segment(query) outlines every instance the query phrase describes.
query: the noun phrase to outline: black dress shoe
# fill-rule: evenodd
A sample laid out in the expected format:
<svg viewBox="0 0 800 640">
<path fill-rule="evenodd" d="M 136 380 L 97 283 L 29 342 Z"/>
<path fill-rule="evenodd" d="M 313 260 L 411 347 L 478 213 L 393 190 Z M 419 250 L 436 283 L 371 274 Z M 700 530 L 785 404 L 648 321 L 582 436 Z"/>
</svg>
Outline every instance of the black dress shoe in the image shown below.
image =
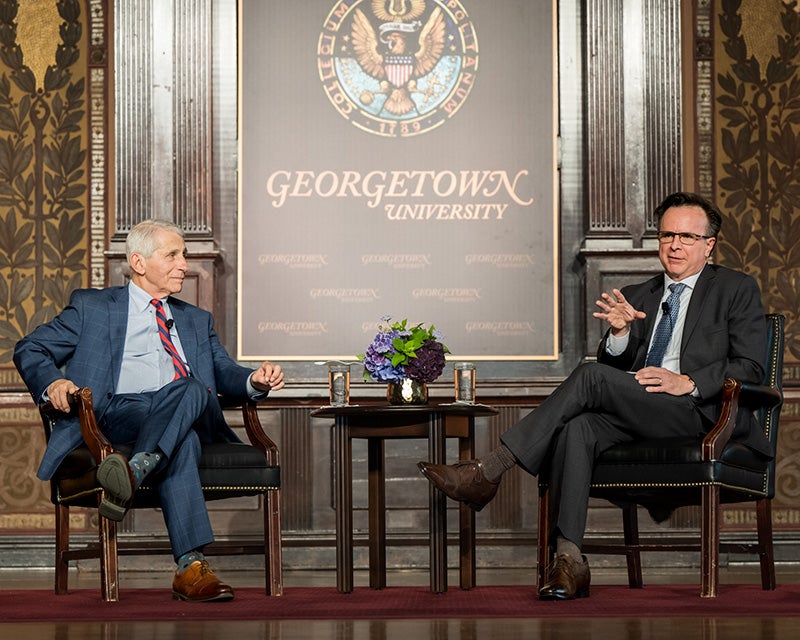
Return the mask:
<svg viewBox="0 0 800 640">
<path fill-rule="evenodd" d="M 548 568 L 544 585 L 539 589 L 538 596 L 540 600 L 567 600 L 589 596 L 590 580 L 590 570 L 586 558 L 582 555 L 582 562 L 578 562 L 570 555 L 557 555 Z"/>
<path fill-rule="evenodd" d="M 100 515 L 115 521 L 121 521 L 125 515 L 132 502 L 136 487 L 134 475 L 126 457 L 120 453 L 114 452 L 107 456 L 98 467 L 97 474 L 97 482 L 104 490 L 104 496 L 99 508 Z"/>
<path fill-rule="evenodd" d="M 499 481 L 490 481 L 486 479 L 481 461 L 475 460 L 456 463 L 452 465 L 439 465 L 426 462 L 419 462 L 418 467 L 424 476 L 451 499 L 465 503 L 475 511 L 479 511 L 494 498 L 499 486 Z"/>
</svg>

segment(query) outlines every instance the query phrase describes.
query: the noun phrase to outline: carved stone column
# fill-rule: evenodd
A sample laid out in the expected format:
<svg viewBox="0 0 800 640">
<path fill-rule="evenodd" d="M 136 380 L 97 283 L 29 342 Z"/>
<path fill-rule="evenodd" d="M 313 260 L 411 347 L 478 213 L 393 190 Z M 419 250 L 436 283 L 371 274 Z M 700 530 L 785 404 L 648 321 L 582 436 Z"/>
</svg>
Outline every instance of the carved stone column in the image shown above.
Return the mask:
<svg viewBox="0 0 800 640">
<path fill-rule="evenodd" d="M 592 356 L 600 334 L 591 315 L 594 301 L 603 290 L 640 280 L 659 271 L 652 211 L 665 195 L 680 189 L 682 174 L 680 4 L 679 0 L 588 0 L 585 8 L 586 76 L 586 196 L 587 210 L 586 231 L 581 256 L 586 265 L 585 295 L 586 303 L 586 356 Z"/>
<path fill-rule="evenodd" d="M 215 311 L 214 273 L 219 256 L 213 233 L 212 98 L 212 4 L 204 0 L 161 0 L 157 2 L 142 2 L 138 0 L 115 0 L 115 98 L 116 106 L 115 139 L 116 158 L 115 175 L 115 219 L 108 253 L 110 283 L 119 284 L 125 281 L 124 239 L 130 228 L 143 219 L 154 217 L 172 220 L 185 230 L 190 267 L 189 280 L 181 297 L 210 310 Z"/>
</svg>

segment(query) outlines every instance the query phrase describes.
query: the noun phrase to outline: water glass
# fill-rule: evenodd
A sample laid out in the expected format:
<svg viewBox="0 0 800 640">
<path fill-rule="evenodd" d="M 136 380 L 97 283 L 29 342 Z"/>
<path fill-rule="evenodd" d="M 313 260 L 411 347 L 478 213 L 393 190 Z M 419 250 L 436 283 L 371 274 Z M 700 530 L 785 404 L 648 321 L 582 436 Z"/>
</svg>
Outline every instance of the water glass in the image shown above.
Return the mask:
<svg viewBox="0 0 800 640">
<path fill-rule="evenodd" d="M 350 400 L 350 365 L 342 363 L 333 363 L 329 365 L 329 380 L 330 406 L 345 406 L 349 404 Z"/>
<path fill-rule="evenodd" d="M 475 366 L 472 362 L 458 362 L 454 366 L 455 399 L 456 403 L 469 404 L 474 404 L 475 400 L 476 381 Z"/>
</svg>

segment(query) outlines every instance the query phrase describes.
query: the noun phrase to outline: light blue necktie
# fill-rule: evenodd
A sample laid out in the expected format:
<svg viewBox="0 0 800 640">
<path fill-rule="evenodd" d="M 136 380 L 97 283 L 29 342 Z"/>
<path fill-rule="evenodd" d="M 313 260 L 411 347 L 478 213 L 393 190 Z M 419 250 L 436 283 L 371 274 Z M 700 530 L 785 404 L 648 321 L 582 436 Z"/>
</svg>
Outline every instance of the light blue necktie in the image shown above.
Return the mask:
<svg viewBox="0 0 800 640">
<path fill-rule="evenodd" d="M 680 296 L 686 285 L 682 283 L 674 283 L 669 286 L 670 294 L 665 303 L 666 307 L 662 316 L 656 328 L 652 344 L 646 358 L 645 366 L 661 366 L 666 350 L 670 342 L 675 325 L 679 314 Z"/>
</svg>

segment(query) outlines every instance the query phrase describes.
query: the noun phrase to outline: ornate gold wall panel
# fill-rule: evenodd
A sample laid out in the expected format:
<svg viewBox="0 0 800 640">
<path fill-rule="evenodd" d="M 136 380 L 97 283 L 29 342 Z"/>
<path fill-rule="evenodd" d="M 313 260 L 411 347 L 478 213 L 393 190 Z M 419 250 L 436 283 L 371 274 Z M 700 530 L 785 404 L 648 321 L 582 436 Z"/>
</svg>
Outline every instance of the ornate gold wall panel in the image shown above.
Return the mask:
<svg viewBox="0 0 800 640">
<path fill-rule="evenodd" d="M 51 533 L 54 525 L 48 485 L 34 478 L 44 447 L 44 437 L 37 411 L 22 391 L 23 386 L 11 361 L 14 343 L 40 323 L 51 319 L 66 303 L 73 288 L 103 285 L 105 277 L 106 182 L 109 105 L 107 99 L 107 9 L 105 0 L 0 0 L 0 390 L 21 390 L 0 398 L 0 536 L 24 532 Z M 72 527 L 79 531 L 87 527 L 89 515 L 82 509 L 71 514 Z"/>
<path fill-rule="evenodd" d="M 759 281 L 768 310 L 786 314 L 786 354 L 789 382 L 798 382 L 796 367 L 800 359 L 800 218 L 800 116 L 800 16 L 796 3 L 779 0 L 726 0 L 719 3 L 716 11 L 714 53 L 714 196 L 726 215 L 717 252 L 719 263 L 751 273 Z"/>
<path fill-rule="evenodd" d="M 0 253 L 0 387 L 22 388 L 11 360 L 14 343 L 38 324 L 53 317 L 66 303 L 73 288 L 103 282 L 102 252 L 105 247 L 105 141 L 107 110 L 105 91 L 106 38 L 105 2 L 98 0 L 27 0 L 1 0 L 0 7 Z"/>
<path fill-rule="evenodd" d="M 750 273 L 759 282 L 767 311 L 783 313 L 786 317 L 786 338 L 784 384 L 787 399 L 782 410 L 774 520 L 777 528 L 800 530 L 800 509 L 796 506 L 800 491 L 800 406 L 797 399 L 800 382 L 800 195 L 800 10 L 797 0 L 695 0 L 694 11 L 695 139 L 697 147 L 695 189 L 717 201 L 725 216 L 715 259 L 721 264 Z M 725 509 L 724 526 L 737 529 L 753 520 L 750 509 Z"/>
</svg>

